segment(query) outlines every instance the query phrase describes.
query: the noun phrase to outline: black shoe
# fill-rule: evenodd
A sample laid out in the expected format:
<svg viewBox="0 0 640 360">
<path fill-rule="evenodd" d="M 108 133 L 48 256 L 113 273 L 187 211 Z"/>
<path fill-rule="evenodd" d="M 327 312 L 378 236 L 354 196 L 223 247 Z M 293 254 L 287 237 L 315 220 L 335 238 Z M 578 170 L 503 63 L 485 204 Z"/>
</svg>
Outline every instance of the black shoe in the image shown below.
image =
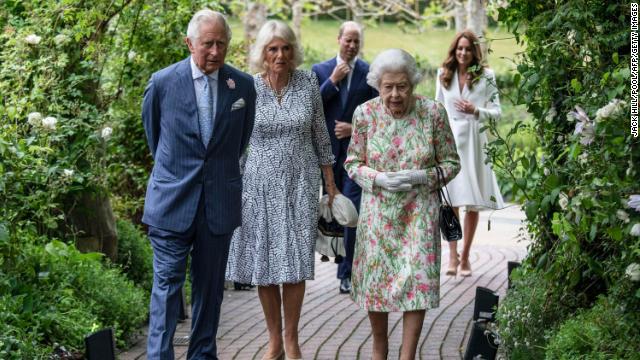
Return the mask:
<svg viewBox="0 0 640 360">
<path fill-rule="evenodd" d="M 352 288 L 352 284 L 350 278 L 340 279 L 340 285 L 339 290 L 340 294 L 349 294 Z"/>
</svg>

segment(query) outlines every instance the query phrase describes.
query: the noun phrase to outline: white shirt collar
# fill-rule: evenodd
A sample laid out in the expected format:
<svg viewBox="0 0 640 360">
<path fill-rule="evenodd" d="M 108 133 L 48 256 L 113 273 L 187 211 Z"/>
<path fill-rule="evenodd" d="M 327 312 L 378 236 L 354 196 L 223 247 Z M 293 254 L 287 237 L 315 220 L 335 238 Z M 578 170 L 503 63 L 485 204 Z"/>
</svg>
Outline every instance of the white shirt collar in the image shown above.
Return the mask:
<svg viewBox="0 0 640 360">
<path fill-rule="evenodd" d="M 193 59 L 193 57 L 190 57 L 191 70 L 192 74 L 192 78 L 195 80 L 204 76 L 206 76 L 205 75 L 195 63 Z M 209 78 L 213 80 L 217 81 L 219 76 L 219 69 L 208 75 Z"/>
<path fill-rule="evenodd" d="M 349 65 L 351 69 L 353 69 L 358 58 L 357 56 L 353 58 L 352 61 L 348 62 L 348 66 Z M 339 53 L 336 58 L 336 65 L 340 65 L 340 64 L 345 62 L 341 57 Z"/>
</svg>

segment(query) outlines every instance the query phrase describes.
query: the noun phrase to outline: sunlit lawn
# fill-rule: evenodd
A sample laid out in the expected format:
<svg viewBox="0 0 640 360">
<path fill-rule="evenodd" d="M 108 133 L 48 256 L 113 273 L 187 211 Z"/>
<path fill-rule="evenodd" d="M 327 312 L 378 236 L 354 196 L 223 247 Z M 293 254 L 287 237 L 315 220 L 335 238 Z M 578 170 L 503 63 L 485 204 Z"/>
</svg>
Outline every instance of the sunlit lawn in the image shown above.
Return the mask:
<svg viewBox="0 0 640 360">
<path fill-rule="evenodd" d="M 429 29 L 422 33 L 405 33 L 391 22 L 380 25 L 368 26 L 365 31 L 364 56 L 365 60 L 370 61 L 382 50 L 390 48 L 402 48 L 428 62 L 433 67 L 439 66 L 443 61 L 455 31 L 442 29 Z M 302 41 L 305 47 L 312 48 L 315 52 L 314 57 L 319 56 L 319 60 L 329 58 L 337 53 L 337 44 L 336 40 L 339 22 L 330 20 L 314 21 L 307 19 L 303 22 Z M 512 35 L 506 32 L 494 29 L 489 31 L 487 39 L 497 39 L 490 42 L 490 53 L 488 61 L 490 66 L 498 72 L 504 72 L 513 67 L 512 59 L 515 53 L 521 51 Z M 235 39 L 242 39 L 243 35 L 242 25 L 235 19 L 231 22 Z"/>
</svg>

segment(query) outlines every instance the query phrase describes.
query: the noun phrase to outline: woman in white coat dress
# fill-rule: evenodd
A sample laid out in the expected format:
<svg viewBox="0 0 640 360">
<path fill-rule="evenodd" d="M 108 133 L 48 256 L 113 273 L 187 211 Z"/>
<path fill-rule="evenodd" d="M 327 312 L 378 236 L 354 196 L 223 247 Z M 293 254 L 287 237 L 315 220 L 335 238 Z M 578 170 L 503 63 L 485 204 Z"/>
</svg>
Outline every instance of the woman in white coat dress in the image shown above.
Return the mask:
<svg viewBox="0 0 640 360">
<path fill-rule="evenodd" d="M 444 104 L 454 136 L 461 165 L 461 172 L 447 185 L 453 207 L 458 215 L 458 208 L 465 205 L 466 211 L 463 233 L 464 243 L 461 258 L 457 254 L 457 241 L 449 242 L 450 252 L 449 266 L 445 274 L 455 276 L 460 266 L 460 276 L 471 276 L 471 268 L 469 260 L 470 249 L 479 218 L 478 210 L 485 208 L 498 209 L 504 207 L 503 200 L 494 174 L 489 164 L 485 163 L 486 156 L 484 149 L 487 139 L 486 133 L 479 131 L 485 121 L 490 118 L 500 118 L 501 112 L 494 72 L 484 66 L 478 38 L 468 29 L 456 35 L 450 47 L 446 58 L 438 72 L 436 90 L 436 99 Z"/>
</svg>

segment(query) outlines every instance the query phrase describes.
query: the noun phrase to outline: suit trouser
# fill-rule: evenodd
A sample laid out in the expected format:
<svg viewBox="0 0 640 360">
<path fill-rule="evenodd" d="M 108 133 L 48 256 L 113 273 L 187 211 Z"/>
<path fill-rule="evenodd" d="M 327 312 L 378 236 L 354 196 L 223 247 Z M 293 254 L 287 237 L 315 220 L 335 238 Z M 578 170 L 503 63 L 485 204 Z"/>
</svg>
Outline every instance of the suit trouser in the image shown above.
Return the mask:
<svg viewBox="0 0 640 360">
<path fill-rule="evenodd" d="M 339 179 L 336 184 L 341 193 L 352 201 L 359 213 L 360 209 L 361 189 L 354 181 L 349 178 L 347 173 L 342 164 L 335 166 L 334 171 L 336 179 Z M 342 279 L 350 278 L 351 277 L 356 238 L 356 228 L 345 227 L 343 240 L 346 254 L 342 262 L 338 265 L 337 278 Z"/>
<path fill-rule="evenodd" d="M 178 233 L 149 226 L 149 235 L 154 255 L 154 278 L 150 304 L 150 315 L 147 354 L 148 359 L 174 360 L 174 352 L 172 342 L 176 327 L 180 303 L 181 291 L 185 278 L 188 253 L 191 252 L 192 310 L 192 323 L 190 340 L 187 359 L 217 359 L 216 336 L 220 315 L 220 309 L 223 298 L 224 279 L 231 234 L 212 234 L 207 223 L 203 198 L 201 197 L 193 224 L 185 233 Z"/>
</svg>

